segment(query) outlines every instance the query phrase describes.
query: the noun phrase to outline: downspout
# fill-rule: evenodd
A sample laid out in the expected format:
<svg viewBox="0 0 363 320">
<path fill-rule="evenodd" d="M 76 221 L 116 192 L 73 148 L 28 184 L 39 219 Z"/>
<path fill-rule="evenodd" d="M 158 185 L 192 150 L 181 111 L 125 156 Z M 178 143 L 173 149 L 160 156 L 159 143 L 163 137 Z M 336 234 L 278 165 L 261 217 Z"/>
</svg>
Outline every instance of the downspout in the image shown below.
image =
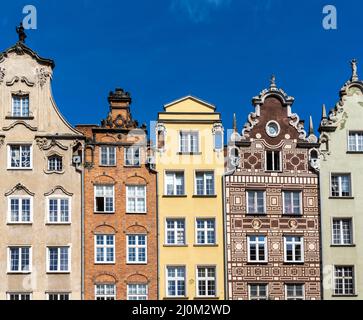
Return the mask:
<svg viewBox="0 0 363 320">
<path fill-rule="evenodd" d="M 84 286 L 85 278 L 85 273 L 84 266 L 85 260 L 84 256 L 85 250 L 85 240 L 85 235 L 84 214 L 84 207 L 85 209 L 84 202 L 85 204 L 84 183 L 85 169 L 84 164 L 81 171 L 81 299 L 85 301 L 85 284 Z M 84 150 L 85 146 L 83 146 L 82 151 L 82 164 L 84 161 L 85 152 Z"/>
<path fill-rule="evenodd" d="M 157 290 L 157 300 L 160 300 L 160 292 L 159 288 L 160 284 L 160 277 L 159 270 L 160 272 L 159 261 L 159 241 L 160 243 L 159 231 L 159 191 L 158 187 L 159 183 L 158 181 L 159 177 L 159 173 L 156 171 L 155 170 L 156 174 L 156 229 L 157 235 L 156 233 L 157 253 L 156 251 L 157 257 L 157 286 L 156 284 Z"/>
<path fill-rule="evenodd" d="M 323 286 L 324 281 L 324 277 L 323 266 L 324 268 L 323 259 L 323 241 L 322 237 L 323 233 L 322 214 L 322 199 L 321 178 L 321 174 L 319 169 L 318 176 L 318 210 L 319 220 L 318 218 L 320 228 L 319 233 L 319 244 L 320 252 L 319 256 L 320 260 L 320 284 L 321 296 L 321 300 L 324 300 L 324 284 Z"/>
<path fill-rule="evenodd" d="M 223 173 L 222 178 L 222 186 L 223 216 L 223 224 L 224 244 L 224 251 L 223 249 L 224 255 L 224 286 L 225 300 L 229 300 L 228 283 L 228 278 L 227 280 L 228 274 L 227 269 L 228 265 L 227 258 L 227 236 L 226 229 L 227 231 L 226 223 L 227 217 L 226 212 L 226 208 L 225 187 L 225 176 Z"/>
</svg>

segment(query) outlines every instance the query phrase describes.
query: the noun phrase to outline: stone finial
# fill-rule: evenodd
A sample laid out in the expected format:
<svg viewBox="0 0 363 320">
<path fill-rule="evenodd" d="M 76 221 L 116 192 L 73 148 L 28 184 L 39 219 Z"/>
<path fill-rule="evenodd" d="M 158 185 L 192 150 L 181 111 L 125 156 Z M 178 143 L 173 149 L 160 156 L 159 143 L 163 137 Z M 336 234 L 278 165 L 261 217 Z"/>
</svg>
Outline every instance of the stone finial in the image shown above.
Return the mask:
<svg viewBox="0 0 363 320">
<path fill-rule="evenodd" d="M 25 43 L 25 38 L 26 40 L 27 36 L 25 32 L 25 30 L 23 26 L 23 25 L 22 21 L 18 27 L 16 27 L 16 31 L 18 35 L 19 39 L 18 41 L 21 43 Z"/>
<path fill-rule="evenodd" d="M 327 105 L 323 104 L 322 109 L 322 117 L 323 119 L 327 119 L 327 115 L 326 106 Z"/>
<path fill-rule="evenodd" d="M 233 128 L 234 132 L 237 132 L 237 122 L 236 113 L 234 113 L 233 118 Z"/>
<path fill-rule="evenodd" d="M 358 62 L 357 59 L 353 59 L 352 61 L 351 59 L 352 74 L 351 81 L 357 81 L 359 80 L 357 66 Z"/>
<path fill-rule="evenodd" d="M 274 75 L 272 75 L 270 79 L 270 89 L 275 89 L 277 88 L 276 83 L 276 76 Z"/>
<path fill-rule="evenodd" d="M 309 135 L 313 135 L 314 133 L 314 129 L 313 120 L 312 116 L 310 116 L 309 129 Z"/>
</svg>

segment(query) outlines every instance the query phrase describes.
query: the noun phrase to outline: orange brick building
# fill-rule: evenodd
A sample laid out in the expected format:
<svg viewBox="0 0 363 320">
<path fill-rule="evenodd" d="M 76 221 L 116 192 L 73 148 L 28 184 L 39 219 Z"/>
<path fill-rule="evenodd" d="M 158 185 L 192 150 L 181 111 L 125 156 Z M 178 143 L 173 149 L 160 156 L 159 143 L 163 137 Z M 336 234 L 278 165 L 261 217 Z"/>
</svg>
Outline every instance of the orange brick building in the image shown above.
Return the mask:
<svg viewBox="0 0 363 320">
<path fill-rule="evenodd" d="M 147 163 L 148 157 L 148 145 L 146 125 L 139 127 L 137 121 L 133 120 L 130 110 L 131 99 L 130 94 L 119 88 L 109 94 L 110 111 L 107 118 L 99 125 L 80 125 L 76 127 L 86 136 L 85 163 L 85 181 L 84 185 L 85 199 L 84 235 L 85 241 L 84 267 L 85 275 L 85 300 L 91 300 L 118 300 L 157 299 L 157 230 L 156 207 L 156 174 Z"/>
</svg>

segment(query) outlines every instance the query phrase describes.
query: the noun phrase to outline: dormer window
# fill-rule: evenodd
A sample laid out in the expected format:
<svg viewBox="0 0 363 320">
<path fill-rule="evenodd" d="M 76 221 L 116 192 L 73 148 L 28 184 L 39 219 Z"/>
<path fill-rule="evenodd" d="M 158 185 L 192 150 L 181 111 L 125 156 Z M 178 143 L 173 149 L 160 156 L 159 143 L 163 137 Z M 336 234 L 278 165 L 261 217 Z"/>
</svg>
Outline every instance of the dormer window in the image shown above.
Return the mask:
<svg viewBox="0 0 363 320">
<path fill-rule="evenodd" d="M 29 95 L 13 95 L 12 98 L 12 117 L 29 117 Z"/>
<path fill-rule="evenodd" d="M 48 158 L 48 171 L 57 172 L 61 172 L 63 169 L 62 157 L 58 155 L 53 155 L 49 157 Z"/>
</svg>

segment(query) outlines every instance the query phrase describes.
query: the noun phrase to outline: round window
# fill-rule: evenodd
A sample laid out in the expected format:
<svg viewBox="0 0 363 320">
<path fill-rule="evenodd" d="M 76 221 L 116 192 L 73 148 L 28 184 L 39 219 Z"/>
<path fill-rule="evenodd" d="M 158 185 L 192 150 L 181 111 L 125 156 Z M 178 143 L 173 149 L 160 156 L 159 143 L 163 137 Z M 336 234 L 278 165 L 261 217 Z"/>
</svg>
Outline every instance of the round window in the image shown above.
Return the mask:
<svg viewBox="0 0 363 320">
<path fill-rule="evenodd" d="M 267 134 L 271 137 L 276 137 L 278 136 L 280 132 L 280 128 L 278 123 L 274 121 L 272 121 L 267 124 L 266 129 Z"/>
</svg>

